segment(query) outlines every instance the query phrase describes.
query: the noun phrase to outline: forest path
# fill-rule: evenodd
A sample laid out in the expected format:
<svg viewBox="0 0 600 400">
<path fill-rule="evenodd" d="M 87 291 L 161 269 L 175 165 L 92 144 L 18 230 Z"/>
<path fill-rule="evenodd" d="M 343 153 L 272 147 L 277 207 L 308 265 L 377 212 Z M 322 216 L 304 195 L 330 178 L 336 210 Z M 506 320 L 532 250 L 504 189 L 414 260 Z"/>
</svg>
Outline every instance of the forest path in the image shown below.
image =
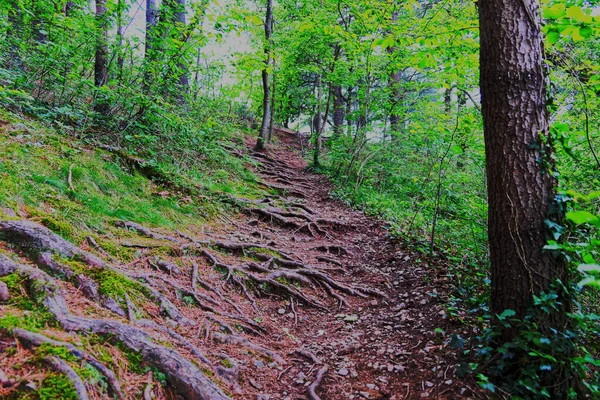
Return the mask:
<svg viewBox="0 0 600 400">
<path fill-rule="evenodd" d="M 451 350 L 436 328 L 445 330 L 445 338 L 456 328 L 449 325 L 441 304 L 446 295 L 447 280 L 442 269 L 432 268 L 416 254 L 406 250 L 386 232 L 381 221 L 367 216 L 330 197 L 331 185 L 325 176 L 311 173 L 300 155 L 301 140 L 289 130 L 277 129 L 278 143 L 269 147 L 266 153 L 252 153 L 259 164 L 256 172 L 269 185 L 288 188 L 289 197 L 299 196 L 299 200 L 321 217 L 330 220 L 341 221 L 343 225 L 328 227 L 325 232 L 291 230 L 262 221 L 251 220 L 253 236 L 267 238 L 272 246 L 298 256 L 305 262 L 339 268 L 334 277 L 357 287 L 370 287 L 385 293 L 385 297 L 344 296 L 344 302 L 325 310 L 296 306 L 294 315 L 289 307 L 274 309 L 270 312 L 295 340 L 298 347 L 308 349 L 320 359 L 319 366 L 298 357 L 279 380 L 281 386 L 270 388 L 277 398 L 303 398 L 304 386 L 312 382 L 317 371 L 325 364 L 329 369 L 318 391 L 323 399 L 350 399 L 467 398 L 475 395 L 469 385 L 455 377 L 456 367 L 455 350 Z M 247 144 L 250 149 L 254 139 L 248 139 Z M 247 227 L 249 221 L 243 220 L 240 224 Z"/>
<path fill-rule="evenodd" d="M 89 380 L 79 386 L 93 398 L 165 399 L 244 400 L 450 399 L 476 397 L 473 383 L 456 378 L 456 351 L 449 348 L 448 338 L 460 328 L 446 320 L 443 308 L 449 283 L 444 267 L 437 268 L 389 237 L 382 222 L 367 216 L 330 197 L 331 186 L 326 176 L 310 173 L 301 155 L 298 137 L 284 130 L 277 130 L 278 142 L 259 154 L 252 150 L 255 138 L 248 137 L 245 144 L 265 190 L 262 198 L 238 198 L 222 193 L 223 201 L 233 203 L 232 210 L 207 223 L 175 229 L 148 228 L 131 221 L 118 220 L 101 231 L 86 231 L 84 238 L 73 244 L 26 213 L 0 222 L 0 275 L 11 283 L 9 300 L 0 300 L 0 315 L 17 315 L 24 321 L 41 318 L 34 333 L 20 328 L 0 337 L 0 377 L 9 376 L 0 387 L 0 397 L 27 389 L 26 384 L 40 382 L 50 369 L 36 357 L 36 348 L 53 340 L 67 342 L 78 359 L 106 378 L 110 388 Z M 32 313 L 19 308 L 27 296 L 43 308 Z M 165 187 L 155 186 L 160 196 Z M 29 325 L 19 321 L 18 328 Z"/>
</svg>

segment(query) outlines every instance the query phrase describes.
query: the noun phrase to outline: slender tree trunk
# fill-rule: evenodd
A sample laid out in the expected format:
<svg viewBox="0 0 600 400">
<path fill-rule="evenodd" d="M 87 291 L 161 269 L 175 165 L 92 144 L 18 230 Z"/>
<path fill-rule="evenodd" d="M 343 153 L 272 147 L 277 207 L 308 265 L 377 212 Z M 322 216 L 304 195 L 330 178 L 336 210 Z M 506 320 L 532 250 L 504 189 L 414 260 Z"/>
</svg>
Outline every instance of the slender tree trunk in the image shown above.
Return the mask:
<svg viewBox="0 0 600 400">
<path fill-rule="evenodd" d="M 352 122 L 351 118 L 349 118 L 352 112 L 352 103 L 354 98 L 353 91 L 353 87 L 351 86 L 347 88 L 346 101 L 346 115 L 347 131 L 347 135 L 351 135 L 352 127 Z"/>
<path fill-rule="evenodd" d="M 544 68 L 543 37 L 540 24 L 539 5 L 536 0 L 509 1 L 505 0 L 479 0 L 480 37 L 480 81 L 485 142 L 489 208 L 488 227 L 492 273 L 492 312 L 497 315 L 508 309 L 515 311 L 518 318 L 525 316 L 536 295 L 548 290 L 553 282 L 560 278 L 566 284 L 566 264 L 542 250 L 547 238 L 546 220 L 556 218 L 551 208 L 555 194 L 555 182 L 552 163 L 546 100 L 546 78 Z M 551 330 L 565 331 L 565 314 L 571 303 L 559 293 L 559 300 L 565 309 L 552 315 L 539 327 L 543 332 L 554 336 Z M 548 388 L 552 398 L 566 398 L 565 387 L 571 383 L 563 368 L 557 368 L 548 373 L 551 377 Z M 514 339 L 519 333 L 519 327 L 501 328 L 500 344 Z"/>
<path fill-rule="evenodd" d="M 390 73 L 389 80 L 389 100 L 391 104 L 389 117 L 391 136 L 392 140 L 398 136 L 393 133 L 399 132 L 400 124 L 400 116 L 397 110 L 398 104 L 400 103 L 402 94 L 400 88 L 402 80 L 402 71 L 397 70 Z M 396 25 L 399 17 L 397 10 L 392 13 L 392 25 Z M 392 54 L 398 51 L 397 47 L 393 47 L 388 50 Z"/>
<path fill-rule="evenodd" d="M 185 96 L 183 96 L 189 92 L 189 71 L 184 57 L 180 57 L 180 61 L 178 62 L 177 67 L 179 74 L 178 82 L 179 84 L 179 92 L 177 96 L 180 103 L 185 103 Z M 178 28 L 178 32 L 182 32 L 184 36 L 187 36 L 185 33 L 187 24 L 186 15 L 186 0 L 176 0 L 175 5 L 175 12 L 173 13 L 174 19 L 174 23 Z M 187 37 L 183 38 L 187 40 Z"/>
<path fill-rule="evenodd" d="M 122 78 L 124 62 L 123 45 L 123 37 L 124 33 L 123 30 L 123 22 L 124 4 L 123 0 L 118 0 L 117 5 L 117 38 L 118 44 L 117 53 L 118 51 L 117 58 L 117 63 L 119 70 L 119 80 L 123 79 Z"/>
<path fill-rule="evenodd" d="M 333 88 L 333 125 L 334 137 L 339 137 L 343 133 L 344 115 L 344 101 L 342 93 L 342 87 L 339 85 L 335 85 Z"/>
<path fill-rule="evenodd" d="M 64 12 L 66 17 L 72 17 L 72 10 L 73 10 L 75 6 L 75 2 L 73 1 L 67 1 L 65 5 Z"/>
<path fill-rule="evenodd" d="M 273 58 L 273 68 L 272 87 L 270 99 L 270 105 L 271 111 L 270 115 L 269 126 L 268 141 L 270 142 L 272 139 L 274 122 L 275 108 L 276 86 L 277 81 L 276 80 L 276 62 Z"/>
<path fill-rule="evenodd" d="M 23 68 L 20 52 L 20 48 L 18 43 L 22 40 L 20 36 L 21 32 L 21 11 L 17 1 L 11 1 L 9 4 L 10 7 L 8 11 L 8 20 L 10 27 L 10 33 L 7 35 L 10 41 L 9 56 L 9 68 L 20 70 Z"/>
<path fill-rule="evenodd" d="M 34 16 L 31 22 L 32 26 L 34 40 L 39 43 L 45 43 L 47 39 L 46 34 L 44 30 L 43 15 L 42 17 L 43 10 L 42 6 L 40 5 L 44 3 L 40 0 L 32 0 L 32 8 Z"/>
<path fill-rule="evenodd" d="M 444 90 L 444 105 L 445 113 L 449 115 L 451 113 L 452 103 L 452 90 L 453 89 L 449 88 Z"/>
<path fill-rule="evenodd" d="M 268 137 L 269 125 L 271 110 L 270 96 L 269 77 L 268 69 L 271 62 L 271 38 L 273 21 L 272 10 L 272 0 L 267 0 L 266 16 L 264 25 L 265 35 L 265 58 L 264 67 L 262 71 L 263 97 L 263 116 L 260 130 L 256 145 L 256 150 L 264 150 Z"/>
<path fill-rule="evenodd" d="M 322 76 L 319 74 L 317 78 L 317 111 L 315 116 L 316 120 L 315 124 L 315 136 L 314 143 L 315 145 L 313 155 L 313 167 L 320 167 L 320 156 L 322 145 L 322 132 L 324 124 L 322 120 L 322 106 L 321 102 L 322 96 Z"/>
<path fill-rule="evenodd" d="M 96 15 L 95 15 L 98 32 L 95 57 L 94 79 L 96 88 L 99 88 L 105 85 L 108 81 L 108 24 L 106 18 L 106 14 L 107 10 L 106 5 L 106 0 L 96 0 Z M 97 99 L 93 109 L 103 115 L 108 115 L 109 109 L 109 105 L 102 99 Z"/>
<path fill-rule="evenodd" d="M 154 48 L 156 36 L 156 28 L 158 20 L 158 10 L 156 0 L 146 0 L 146 25 L 144 55 L 145 72 L 144 70 L 143 89 L 144 93 L 149 94 L 150 84 L 153 74 L 151 73 Z"/>
</svg>

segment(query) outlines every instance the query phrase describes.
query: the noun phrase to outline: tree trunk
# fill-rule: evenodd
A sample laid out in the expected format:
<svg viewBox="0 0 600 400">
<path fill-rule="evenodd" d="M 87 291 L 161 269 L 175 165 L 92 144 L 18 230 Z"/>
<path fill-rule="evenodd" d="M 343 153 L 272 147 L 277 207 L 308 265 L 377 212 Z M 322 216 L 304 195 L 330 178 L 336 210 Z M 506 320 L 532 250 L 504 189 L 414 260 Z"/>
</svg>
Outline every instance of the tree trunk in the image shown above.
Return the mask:
<svg viewBox="0 0 600 400">
<path fill-rule="evenodd" d="M 452 101 L 452 90 L 451 88 L 447 88 L 444 92 L 444 105 L 445 113 L 449 115 L 451 113 Z"/>
<path fill-rule="evenodd" d="M 313 155 L 313 167 L 319 167 L 320 165 L 321 142 L 322 140 L 321 135 L 323 128 L 324 124 L 322 120 L 322 106 L 321 102 L 322 94 L 322 78 L 320 73 L 317 78 L 317 111 L 315 116 L 316 120 L 314 124 L 315 136 L 315 145 Z"/>
<path fill-rule="evenodd" d="M 400 88 L 402 77 L 402 71 L 397 70 L 390 73 L 389 80 L 389 84 L 390 96 L 389 100 L 391 104 L 390 109 L 390 116 L 389 114 L 391 136 L 392 140 L 397 137 L 394 133 L 399 131 L 400 120 L 400 116 L 397 111 L 398 104 L 400 103 L 402 94 Z M 398 21 L 398 12 L 394 11 L 392 14 L 392 25 L 396 25 Z M 389 49 L 389 53 L 394 53 L 398 50 L 395 46 Z"/>
<path fill-rule="evenodd" d="M 117 52 L 118 52 L 117 57 L 117 63 L 119 70 L 119 80 L 122 81 L 123 68 L 124 64 L 123 45 L 123 34 L 124 36 L 123 27 L 123 21 L 124 5 L 123 0 L 118 0 L 117 5 L 117 39 L 118 43 Z"/>
<path fill-rule="evenodd" d="M 189 81 L 188 68 L 184 56 L 179 59 L 183 61 L 178 61 L 177 66 L 179 74 L 178 82 L 179 86 L 179 90 L 177 97 L 180 103 L 185 103 L 185 96 L 183 95 L 189 93 Z M 183 40 L 188 40 L 185 33 L 187 24 L 186 15 L 186 0 L 175 0 L 175 9 L 173 15 L 174 19 L 174 23 L 178 28 L 177 32 L 181 32 L 184 36 Z"/>
<path fill-rule="evenodd" d="M 72 10 L 73 10 L 75 6 L 75 2 L 73 1 L 67 1 L 65 5 L 64 12 L 66 17 L 72 17 Z"/>
<path fill-rule="evenodd" d="M 106 0 L 96 0 L 96 15 L 95 15 L 97 27 L 97 41 L 96 46 L 94 75 L 95 87 L 99 88 L 105 85 L 108 81 L 108 24 L 106 18 Z M 94 110 L 105 116 L 108 115 L 109 109 L 109 105 L 102 99 L 97 98 L 94 106 Z"/>
<path fill-rule="evenodd" d="M 145 72 L 144 70 L 143 89 L 144 93 L 149 94 L 150 84 L 152 75 L 151 70 L 152 68 L 153 52 L 156 36 L 156 28 L 158 20 L 158 10 L 156 0 L 146 0 L 146 25 L 144 55 Z"/>
<path fill-rule="evenodd" d="M 9 2 L 8 19 L 10 28 L 8 36 L 10 42 L 8 66 L 13 69 L 22 70 L 23 68 L 20 52 L 20 49 L 18 43 L 22 40 L 20 36 L 21 30 L 21 11 L 17 1 L 14 0 Z"/>
<path fill-rule="evenodd" d="M 268 69 L 271 62 L 271 39 L 273 19 L 272 12 L 272 0 L 267 0 L 266 16 L 264 25 L 265 35 L 265 58 L 264 67 L 262 71 L 263 97 L 263 116 L 260 130 L 256 145 L 256 150 L 264 150 L 268 137 L 269 129 L 269 125 L 271 110 L 270 97 L 269 76 Z"/>
<path fill-rule="evenodd" d="M 46 34 L 44 30 L 43 15 L 42 17 L 43 12 L 43 8 L 41 0 L 32 0 L 32 9 L 34 16 L 31 22 L 33 32 L 33 36 L 36 42 L 41 43 L 45 43 L 47 39 Z"/>
<path fill-rule="evenodd" d="M 333 88 L 333 125 L 334 137 L 339 137 L 343 133 L 344 115 L 344 101 L 342 93 L 342 87 L 339 85 L 335 85 Z"/>
<path fill-rule="evenodd" d="M 270 99 L 270 117 L 269 124 L 268 141 L 270 142 L 272 139 L 274 122 L 275 108 L 276 86 L 276 62 L 273 58 L 273 68 L 272 87 Z"/>
<path fill-rule="evenodd" d="M 540 25 L 539 6 L 536 0 L 509 1 L 505 0 L 479 0 L 480 37 L 480 84 L 485 143 L 489 201 L 488 228 L 492 274 L 492 312 L 497 315 L 508 309 L 515 311 L 518 318 L 524 317 L 533 303 L 533 296 L 550 289 L 551 284 L 559 279 L 566 283 L 566 264 L 541 250 L 546 242 L 546 219 L 553 219 L 551 208 L 555 194 L 555 183 L 551 158 L 552 150 L 550 146 L 544 65 L 543 37 Z M 565 309 L 550 316 L 539 328 L 549 335 L 551 329 L 564 330 L 565 312 L 570 303 L 559 294 L 559 300 Z M 563 398 L 560 391 L 571 381 L 554 375 L 566 373 L 562 367 L 552 371 L 551 398 Z M 519 327 L 501 328 L 500 344 L 513 340 L 519 333 Z"/>
</svg>

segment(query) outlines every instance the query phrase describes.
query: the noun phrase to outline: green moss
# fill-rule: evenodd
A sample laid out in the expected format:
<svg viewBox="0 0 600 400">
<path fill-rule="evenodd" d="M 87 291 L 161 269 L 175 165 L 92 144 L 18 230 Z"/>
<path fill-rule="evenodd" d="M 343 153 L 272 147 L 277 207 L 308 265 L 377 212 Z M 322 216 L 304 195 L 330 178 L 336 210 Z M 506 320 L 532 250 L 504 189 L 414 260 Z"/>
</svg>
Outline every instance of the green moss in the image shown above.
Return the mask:
<svg viewBox="0 0 600 400">
<path fill-rule="evenodd" d="M 36 356 L 41 359 L 47 356 L 52 355 L 56 356 L 66 361 L 77 362 L 78 360 L 66 347 L 62 346 L 55 346 L 48 343 L 44 343 L 36 349 Z"/>
<path fill-rule="evenodd" d="M 141 354 L 130 349 L 123 343 L 119 341 L 116 343 L 116 347 L 124 354 L 128 361 L 129 370 L 136 374 L 142 375 L 149 371 L 150 369 L 145 363 Z"/>
<path fill-rule="evenodd" d="M 37 392 L 40 400 L 53 400 L 57 399 L 66 400 L 77 400 L 78 398 L 77 394 L 73 385 L 67 377 L 63 375 L 52 373 L 50 373 L 43 379 Z"/>
<path fill-rule="evenodd" d="M 249 250 L 249 252 L 257 254 L 262 254 L 272 256 L 270 257 L 280 258 L 282 257 L 280 253 L 276 251 L 268 249 L 262 248 L 253 248 Z"/>
<path fill-rule="evenodd" d="M 37 311 L 33 312 L 29 312 L 24 315 L 12 315 L 10 314 L 0 317 L 0 330 L 5 330 L 10 331 L 15 328 L 21 328 L 36 332 L 42 329 L 55 326 L 54 316 L 45 311 Z"/>
<path fill-rule="evenodd" d="M 41 223 L 48 228 L 58 234 L 65 237 L 71 238 L 73 234 L 73 229 L 70 224 L 63 221 L 60 221 L 50 216 L 43 216 L 41 219 Z"/>
<path fill-rule="evenodd" d="M 229 361 L 230 360 L 225 358 L 221 360 L 221 364 L 227 368 L 232 368 L 233 366 L 233 364 Z"/>
</svg>

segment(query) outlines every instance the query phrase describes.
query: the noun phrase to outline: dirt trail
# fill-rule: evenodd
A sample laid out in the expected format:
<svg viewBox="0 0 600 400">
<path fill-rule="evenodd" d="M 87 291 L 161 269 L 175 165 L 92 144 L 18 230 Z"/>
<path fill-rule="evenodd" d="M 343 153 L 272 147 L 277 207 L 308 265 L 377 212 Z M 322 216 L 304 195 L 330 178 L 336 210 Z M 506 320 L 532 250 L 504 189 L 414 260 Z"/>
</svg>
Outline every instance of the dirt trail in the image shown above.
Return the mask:
<svg viewBox="0 0 600 400">
<path fill-rule="evenodd" d="M 127 221 L 116 222 L 114 230 L 88 238 L 77 247 L 32 221 L 7 221 L 0 223 L 0 250 L 12 253 L 12 259 L 0 254 L 0 277 L 18 272 L 33 298 L 41 302 L 57 321 L 59 326 L 42 330 L 43 338 L 23 331 L 0 341 L 0 349 L 19 346 L 17 352 L 0 352 L 0 374 L 4 365 L 24 364 L 21 375 L 35 377 L 32 349 L 51 338 L 77 345 L 83 342 L 75 335 L 90 332 L 113 341 L 102 341 L 103 353 L 91 338 L 83 351 L 76 350 L 77 358 L 97 368 L 108 379 L 109 391 L 85 384 L 91 398 L 118 397 L 172 399 L 178 393 L 189 399 L 307 399 L 313 400 L 445 398 L 449 399 L 474 397 L 472 385 L 455 377 L 456 360 L 446 338 L 457 329 L 447 322 L 441 305 L 446 296 L 444 271 L 430 266 L 389 238 L 381 222 L 353 210 L 328 196 L 331 188 L 325 176 L 309 173 L 300 154 L 297 136 L 278 130 L 278 144 L 259 154 L 252 151 L 253 138 L 247 138 L 248 151 L 257 162 L 255 168 L 271 194 L 261 199 L 223 198 L 241 212 L 236 217 L 222 216 L 222 224 L 159 232 Z M 168 386 L 157 385 L 149 368 L 134 370 L 122 362 L 124 349 L 142 354 L 143 364 L 163 373 Z M 131 255 L 132 262 L 115 261 L 101 246 L 110 239 Z M 0 391 L 0 397 L 21 383 L 9 380 Z M 0 312 L 19 313 L 10 306 L 1 306 Z M 122 288 L 110 293 L 117 279 Z M 101 365 L 107 351 L 110 355 L 105 367 Z M 436 332 L 436 327 L 446 331 L 444 336 Z"/>
<path fill-rule="evenodd" d="M 302 387 L 310 383 L 321 365 L 327 365 L 328 371 L 319 391 L 323 399 L 349 399 L 468 398 L 474 395 L 471 383 L 462 382 L 455 377 L 456 363 L 455 351 L 450 349 L 446 339 L 449 333 L 457 329 L 447 322 L 441 305 L 446 295 L 444 271 L 437 271 L 419 259 L 419 255 L 404 250 L 398 242 L 390 239 L 381 222 L 356 211 L 330 197 L 331 186 L 326 177 L 308 172 L 306 162 L 299 156 L 300 140 L 285 130 L 278 131 L 279 144 L 271 147 L 267 154 L 273 163 L 259 155 L 254 158 L 265 165 L 275 165 L 275 168 L 258 168 L 258 173 L 268 183 L 287 186 L 305 195 L 304 203 L 321 216 L 343 222 L 345 226 L 327 230 L 327 235 L 300 234 L 262 222 L 254 228 L 275 242 L 273 246 L 300 256 L 307 262 L 328 267 L 339 267 L 335 274 L 336 279 L 359 286 L 374 288 L 385 293 L 385 297 L 370 297 L 344 296 L 345 305 L 339 303 L 327 310 L 296 306 L 298 322 L 287 306 L 284 315 L 275 317 L 297 341 L 296 347 L 309 349 L 321 360 L 319 366 L 298 356 L 280 380 L 281 387 L 274 387 L 264 393 L 278 393 L 272 398 L 303 398 L 305 392 Z M 437 327 L 446 331 L 445 339 L 435 332 Z M 280 166 L 285 166 L 283 180 Z M 269 312 L 274 316 L 276 311 L 274 307 Z M 323 256 L 333 259 L 329 264 Z M 329 253 L 323 251 L 330 246 Z"/>
</svg>

